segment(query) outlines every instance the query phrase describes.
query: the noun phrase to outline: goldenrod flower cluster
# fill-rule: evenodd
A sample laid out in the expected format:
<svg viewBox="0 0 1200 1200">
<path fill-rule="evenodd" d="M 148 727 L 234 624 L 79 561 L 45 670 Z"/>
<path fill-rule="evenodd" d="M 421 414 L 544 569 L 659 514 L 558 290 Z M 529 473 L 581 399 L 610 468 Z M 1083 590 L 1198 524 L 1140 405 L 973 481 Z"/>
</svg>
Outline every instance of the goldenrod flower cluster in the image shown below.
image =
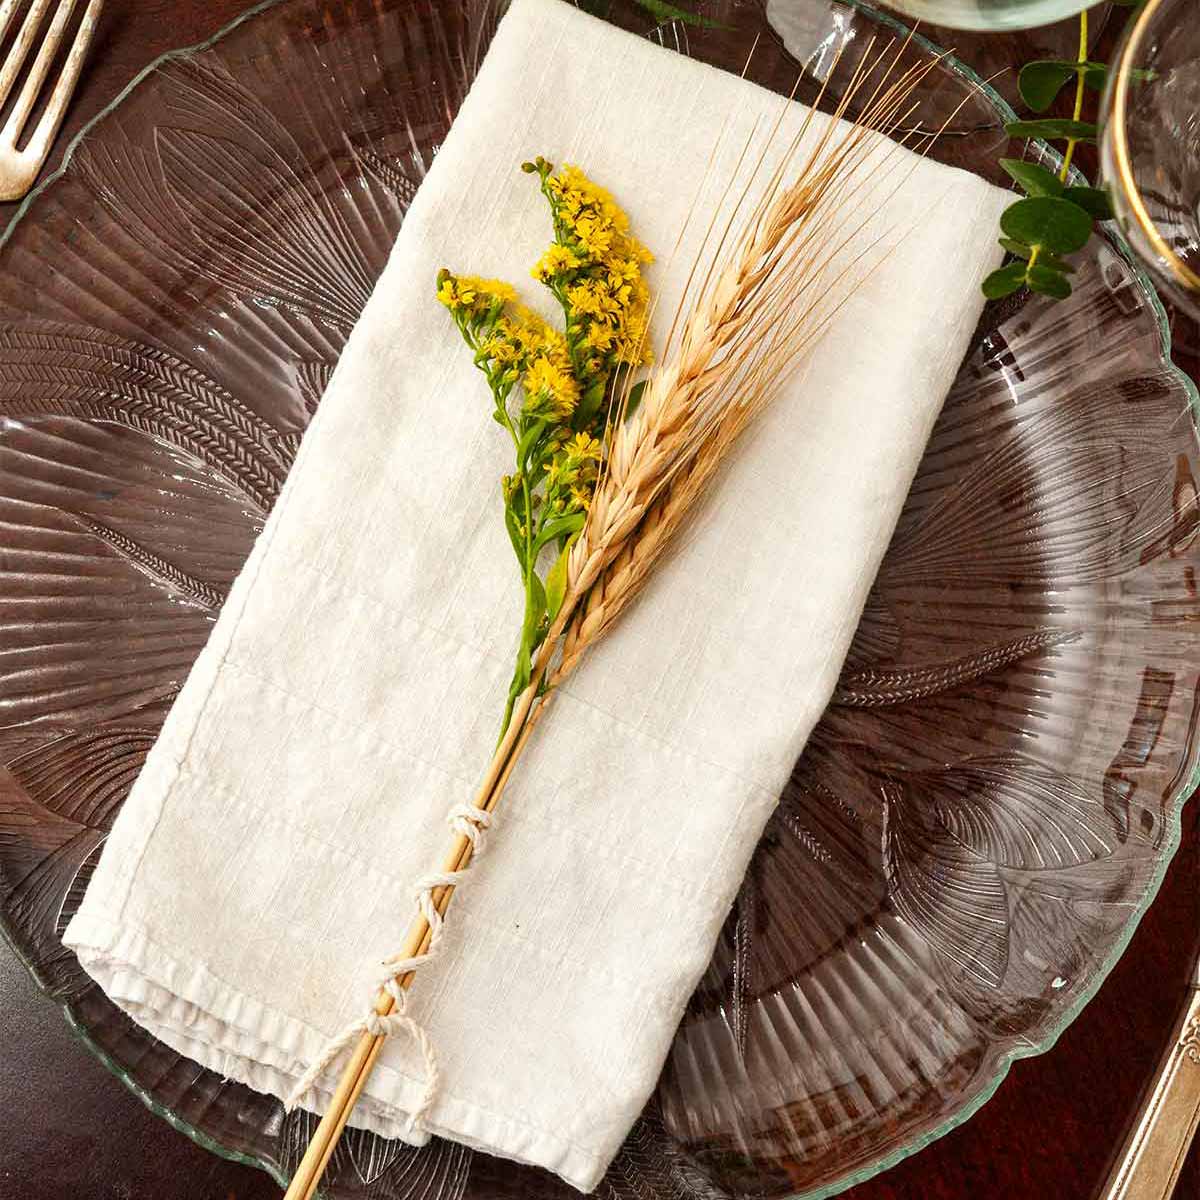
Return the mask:
<svg viewBox="0 0 1200 1200">
<path fill-rule="evenodd" d="M 553 214 L 556 240 L 534 267 L 532 274 L 558 296 L 568 317 L 566 336 L 582 352 L 587 368 L 594 373 L 612 369 L 619 364 L 638 366 L 652 360 L 647 337 L 648 290 L 641 271 L 654 257 L 629 231 L 629 219 L 607 191 L 588 178 L 578 167 L 566 166 L 555 175 L 551 164 L 540 158 L 522 168 L 539 176 Z"/>
<path fill-rule="evenodd" d="M 631 233 L 628 218 L 609 193 L 571 165 L 558 172 L 540 157 L 521 169 L 538 177 L 553 218 L 554 239 L 531 273 L 553 293 L 564 314 L 564 328 L 558 329 L 518 302 L 514 288 L 501 281 L 439 271 L 436 297 L 451 313 L 493 395 L 495 420 L 509 432 L 516 454 L 516 471 L 502 479 L 505 525 L 520 565 L 526 593 L 526 614 L 509 704 L 528 681 L 530 660 L 553 618 L 570 544 L 583 525 L 603 462 L 617 385 L 625 392 L 630 372 L 651 360 L 647 334 L 648 291 L 641 270 L 653 257 Z M 557 548 L 558 560 L 543 581 L 538 562 L 550 547 Z"/>
<path fill-rule="evenodd" d="M 469 313 L 474 317 L 482 318 L 495 309 L 497 313 L 504 304 L 516 300 L 516 291 L 512 286 L 501 281 L 468 276 L 455 277 L 448 272 L 440 272 L 438 279 L 438 300 L 453 311 L 457 310 Z"/>
</svg>

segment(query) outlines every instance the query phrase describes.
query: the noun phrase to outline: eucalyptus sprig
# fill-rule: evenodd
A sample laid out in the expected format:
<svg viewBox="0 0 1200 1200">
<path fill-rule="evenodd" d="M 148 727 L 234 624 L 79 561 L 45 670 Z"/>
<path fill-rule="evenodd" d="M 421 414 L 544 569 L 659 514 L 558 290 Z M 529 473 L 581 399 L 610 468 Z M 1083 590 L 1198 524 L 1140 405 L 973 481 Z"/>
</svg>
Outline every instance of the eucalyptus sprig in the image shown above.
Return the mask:
<svg viewBox="0 0 1200 1200">
<path fill-rule="evenodd" d="M 1005 127 L 1010 136 L 1067 142 L 1061 167 L 1057 174 L 1038 164 L 1004 157 L 999 164 L 1023 190 L 1026 197 L 1009 206 L 1001 216 L 1001 244 L 1013 259 L 987 276 L 982 285 L 984 295 L 993 300 L 1009 295 L 1023 287 L 1059 300 L 1071 294 L 1069 275 L 1074 269 L 1064 256 L 1080 251 L 1091 236 L 1096 222 L 1113 216 L 1107 194 L 1101 189 L 1068 183 L 1073 156 L 1079 143 L 1097 141 L 1097 124 L 1082 119 L 1086 89 L 1101 90 L 1107 78 L 1108 66 L 1088 59 L 1088 14 L 1085 9 L 1079 16 L 1079 47 L 1076 60 L 1039 60 L 1023 66 L 1017 83 L 1023 100 L 1035 114 L 1047 112 L 1065 86 L 1074 79 L 1075 91 L 1072 117 L 1013 121 Z M 1138 0 L 1116 0 L 1120 3 L 1134 3 Z"/>
<path fill-rule="evenodd" d="M 514 450 L 514 470 L 501 480 L 504 523 L 519 566 L 525 598 L 521 635 L 501 731 L 507 730 L 515 700 L 530 684 L 534 657 L 564 601 L 570 548 L 585 522 L 607 448 L 614 411 L 629 415 L 640 399 L 642 385 L 628 386 L 630 373 L 649 360 L 646 339 L 648 293 L 641 270 L 653 257 L 630 232 L 628 218 L 608 193 L 571 165 L 557 171 L 542 157 L 522 165 L 522 171 L 537 176 L 551 216 L 555 239 L 531 271 L 549 290 L 563 312 L 562 330 L 516 302 L 516 290 L 501 281 L 456 275 L 444 268 L 437 276 L 438 298 L 449 310 L 492 394 L 493 419 L 507 432 Z"/>
<path fill-rule="evenodd" d="M 667 0 L 632 0 L 636 5 L 647 12 L 661 25 L 674 21 L 695 27 L 721 29 L 728 27 L 716 21 Z M 594 15 L 606 18 L 610 15 L 612 6 L 611 0 L 575 0 L 577 6 Z"/>
</svg>

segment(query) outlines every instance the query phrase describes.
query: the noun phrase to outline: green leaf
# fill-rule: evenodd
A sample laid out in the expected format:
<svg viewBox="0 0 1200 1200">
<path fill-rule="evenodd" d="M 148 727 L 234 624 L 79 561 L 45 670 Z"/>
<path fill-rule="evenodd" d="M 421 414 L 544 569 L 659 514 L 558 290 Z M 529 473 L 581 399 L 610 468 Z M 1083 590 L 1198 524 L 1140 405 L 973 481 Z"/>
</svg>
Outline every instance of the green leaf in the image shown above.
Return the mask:
<svg viewBox="0 0 1200 1200">
<path fill-rule="evenodd" d="M 1039 60 L 1028 63 L 1021 68 L 1018 78 L 1018 89 L 1023 100 L 1035 112 L 1043 112 L 1050 108 L 1061 89 L 1076 74 L 1078 63 L 1056 60 Z"/>
<path fill-rule="evenodd" d="M 518 694 L 529 684 L 532 673 L 532 654 L 545 635 L 539 629 L 546 611 L 546 594 L 541 579 L 534 571 L 527 576 L 526 610 L 514 681 Z"/>
<path fill-rule="evenodd" d="M 1012 137 L 1030 137 L 1048 140 L 1065 139 L 1087 142 L 1094 142 L 1097 138 L 1097 126 L 1093 123 L 1084 122 L 1063 118 L 1048 118 L 1046 119 L 1011 122 L 1005 125 L 1006 132 Z"/>
<path fill-rule="evenodd" d="M 1075 76 L 1081 74 L 1086 85 L 1102 89 L 1108 70 L 1107 64 L 1098 62 L 1069 60 L 1037 60 L 1022 67 L 1018 79 L 1018 89 L 1022 97 L 1034 112 L 1044 112 L 1050 107 L 1065 83 Z M 1094 82 L 1098 77 L 1099 83 Z"/>
<path fill-rule="evenodd" d="M 1072 264 L 1043 248 L 1039 252 L 1038 263 L 1064 273 L 1074 273 L 1076 269 Z"/>
<path fill-rule="evenodd" d="M 531 450 L 545 431 L 546 425 L 545 421 L 534 421 L 523 434 L 520 439 L 517 452 L 518 461 L 522 467 L 528 466 L 527 459 Z"/>
<path fill-rule="evenodd" d="M 547 545 L 561 537 L 572 535 L 581 529 L 586 520 L 586 513 L 580 512 L 556 518 L 546 523 L 542 528 L 534 543 L 535 554 Z"/>
<path fill-rule="evenodd" d="M 1059 271 L 1049 266 L 1044 266 L 1039 262 L 1027 271 L 1027 282 L 1032 291 L 1059 299 L 1063 299 L 1069 296 L 1072 290 L 1069 280 Z"/>
<path fill-rule="evenodd" d="M 706 28 L 726 29 L 730 27 L 662 0 L 635 0 L 639 5 L 653 16 L 660 23 L 677 20 L 685 24 Z"/>
<path fill-rule="evenodd" d="M 1083 186 L 1072 186 L 1063 191 L 1062 198 L 1081 207 L 1097 220 L 1108 220 L 1114 216 L 1108 194 L 1102 189 Z"/>
<path fill-rule="evenodd" d="M 606 381 L 601 379 L 587 387 L 572 417 L 572 427 L 576 429 L 586 429 L 590 427 L 604 402 L 606 393 Z"/>
<path fill-rule="evenodd" d="M 1029 246 L 1042 246 L 1056 254 L 1071 253 L 1081 248 L 1089 238 L 1093 225 L 1090 215 L 1077 205 L 1061 198 L 1047 197 L 1035 197 L 1017 201 L 1002 213 L 1000 222 L 1003 233 L 1013 239 Z"/>
<path fill-rule="evenodd" d="M 626 402 L 625 413 L 626 418 L 632 415 L 636 412 L 642 401 L 646 386 L 648 381 L 644 380 L 636 384 L 631 388 Z"/>
<path fill-rule="evenodd" d="M 1029 196 L 1059 196 L 1064 189 L 1064 185 L 1054 173 L 1038 164 L 1019 159 L 1001 158 L 998 163 Z"/>
<path fill-rule="evenodd" d="M 557 618 L 566 594 L 568 574 L 568 563 L 573 542 L 569 541 L 563 548 L 547 576 L 545 586 L 547 616 L 551 623 Z"/>
<path fill-rule="evenodd" d="M 1020 242 L 1010 238 L 1002 237 L 999 240 L 1000 245 L 1011 254 L 1023 260 L 1028 260 L 1032 253 L 1032 248 Z"/>
<path fill-rule="evenodd" d="M 547 595 L 542 581 L 536 572 L 532 572 L 529 577 L 530 599 L 531 603 L 527 615 L 527 619 L 531 643 L 534 644 L 534 636 L 547 610 Z"/>
<path fill-rule="evenodd" d="M 1061 271 L 1073 273 L 1076 269 L 1071 264 L 1055 255 L 1042 247 L 1039 251 L 1039 262 Z M 1032 248 L 1011 238 L 1001 237 L 998 241 L 1008 252 L 1023 260 L 1027 261 L 1032 256 Z"/>
<path fill-rule="evenodd" d="M 510 696 L 519 696 L 529 684 L 532 674 L 532 648 L 523 637 L 518 653 L 513 678 L 510 689 Z"/>
<path fill-rule="evenodd" d="M 998 269 L 989 274 L 982 283 L 982 290 L 985 297 L 991 300 L 1002 298 L 1016 292 L 1024 285 L 1026 272 L 1026 263 L 1018 261 Z"/>
<path fill-rule="evenodd" d="M 512 507 L 506 504 L 504 515 L 505 525 L 519 562 L 524 564 L 525 548 L 524 539 L 521 533 L 517 516 Z"/>
</svg>

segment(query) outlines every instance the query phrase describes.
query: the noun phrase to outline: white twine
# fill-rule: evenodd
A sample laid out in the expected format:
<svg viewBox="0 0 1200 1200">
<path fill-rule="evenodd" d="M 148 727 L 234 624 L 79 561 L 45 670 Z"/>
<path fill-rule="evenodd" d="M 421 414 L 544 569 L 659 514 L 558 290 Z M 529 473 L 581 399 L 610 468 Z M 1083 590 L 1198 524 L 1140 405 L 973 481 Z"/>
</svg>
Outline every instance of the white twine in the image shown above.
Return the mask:
<svg viewBox="0 0 1200 1200">
<path fill-rule="evenodd" d="M 399 979 L 437 958 L 444 921 L 433 900 L 433 890 L 439 887 L 459 885 L 466 868 L 449 872 L 431 872 L 421 877 L 416 884 L 415 902 L 431 930 L 426 950 L 414 956 L 389 958 L 380 965 L 372 980 L 373 985 L 366 1014 L 349 1023 L 330 1038 L 284 1100 L 285 1109 L 290 1112 L 307 1098 L 328 1068 L 358 1041 L 365 1032 L 384 1039 L 405 1032 L 419 1046 L 425 1064 L 425 1086 L 419 1102 L 407 1117 L 407 1130 L 410 1134 L 423 1132 L 425 1117 L 437 1093 L 440 1076 L 435 1048 L 428 1034 L 421 1024 L 407 1013 L 407 991 L 399 986 Z M 469 839 L 472 847 L 472 863 L 483 851 L 485 830 L 491 825 L 492 817 L 490 813 L 473 805 L 458 803 L 448 813 L 448 823 L 455 832 Z M 392 998 L 394 1007 L 386 1016 L 376 1012 L 377 994 L 382 989 Z"/>
</svg>

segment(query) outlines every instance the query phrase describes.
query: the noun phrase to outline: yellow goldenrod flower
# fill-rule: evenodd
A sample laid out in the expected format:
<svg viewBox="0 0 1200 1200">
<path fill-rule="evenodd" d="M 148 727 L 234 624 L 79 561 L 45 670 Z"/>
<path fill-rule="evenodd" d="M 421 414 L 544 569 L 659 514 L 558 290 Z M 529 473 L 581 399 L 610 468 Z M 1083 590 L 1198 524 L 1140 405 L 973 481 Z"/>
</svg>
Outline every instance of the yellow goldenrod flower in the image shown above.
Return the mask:
<svg viewBox="0 0 1200 1200">
<path fill-rule="evenodd" d="M 625 245 L 627 252 L 641 264 L 650 264 L 654 262 L 655 258 L 652 252 L 636 239 L 632 237 L 625 238 Z"/>
<path fill-rule="evenodd" d="M 579 397 L 579 388 L 572 374 L 546 356 L 542 355 L 532 360 L 523 381 L 526 397 L 525 410 L 527 414 L 548 417 L 563 421 L 572 414 Z"/>
<path fill-rule="evenodd" d="M 621 363 L 636 366 L 649 364 L 654 359 L 647 328 L 648 320 L 647 308 L 639 306 L 627 313 L 616 350 L 617 361 Z"/>
<path fill-rule="evenodd" d="M 513 335 L 511 323 L 502 318 L 496 323 L 491 332 L 480 344 L 479 353 L 501 366 L 508 366 L 517 363 L 520 356 L 520 348 Z"/>
<path fill-rule="evenodd" d="M 445 306 L 455 312 L 467 311 L 484 312 L 493 306 L 499 307 L 516 299 L 516 292 L 511 286 L 501 281 L 470 276 L 456 276 L 448 271 L 439 273 L 437 298 Z"/>
<path fill-rule="evenodd" d="M 603 353 L 611 349 L 617 340 L 617 333 L 612 326 L 599 322 L 590 322 L 583 337 L 583 343 L 586 347 Z"/>
<path fill-rule="evenodd" d="M 634 284 L 640 280 L 641 272 L 639 263 L 635 259 L 610 256 L 604 263 L 607 273 L 607 281 L 610 287 L 614 289 Z"/>
<path fill-rule="evenodd" d="M 616 235 L 616 231 L 611 221 L 602 216 L 584 212 L 575 220 L 572 231 L 584 251 L 593 259 L 602 259 L 611 251 Z"/>
<path fill-rule="evenodd" d="M 585 432 L 577 432 L 575 437 L 566 443 L 564 450 L 569 457 L 579 463 L 590 462 L 599 462 L 603 455 L 603 447 L 601 442 L 595 437 Z"/>
<path fill-rule="evenodd" d="M 490 299 L 505 302 L 516 301 L 516 292 L 513 286 L 503 281 L 476 277 L 463 277 L 459 283 L 467 286 L 480 295 Z"/>
<path fill-rule="evenodd" d="M 572 307 L 578 312 L 586 316 L 615 325 L 619 324 L 622 306 L 618 298 L 599 280 L 583 280 L 567 290 L 567 298 Z"/>
<path fill-rule="evenodd" d="M 568 247 L 555 243 L 548 248 L 532 270 L 532 276 L 542 282 L 548 282 L 561 275 L 579 268 L 583 263 Z"/>
</svg>

